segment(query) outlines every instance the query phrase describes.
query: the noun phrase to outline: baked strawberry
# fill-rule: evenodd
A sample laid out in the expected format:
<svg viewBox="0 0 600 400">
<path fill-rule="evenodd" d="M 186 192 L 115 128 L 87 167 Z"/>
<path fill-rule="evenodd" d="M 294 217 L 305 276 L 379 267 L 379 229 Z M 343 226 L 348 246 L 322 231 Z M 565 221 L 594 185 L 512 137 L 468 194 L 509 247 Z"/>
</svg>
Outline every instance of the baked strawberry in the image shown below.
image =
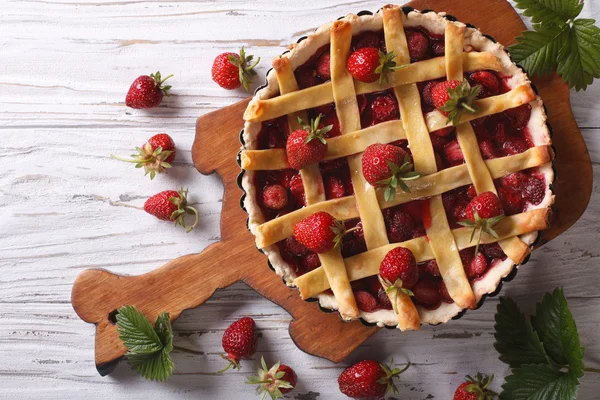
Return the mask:
<svg viewBox="0 0 600 400">
<path fill-rule="evenodd" d="M 524 129 L 530 119 L 531 113 L 531 106 L 528 104 L 524 104 L 512 109 L 506 110 L 505 113 L 510 120 L 514 128 L 518 130 Z"/>
<path fill-rule="evenodd" d="M 354 49 L 367 48 L 365 47 L 381 48 L 381 42 L 379 36 L 374 32 L 366 32 L 361 35 L 356 44 Z"/>
<path fill-rule="evenodd" d="M 127 162 L 135 163 L 137 168 L 143 167 L 146 175 L 150 175 L 151 181 L 155 177 L 157 173 L 163 173 L 166 169 L 171 168 L 171 162 L 174 160 L 176 153 L 175 143 L 169 135 L 165 133 L 161 133 L 151 137 L 145 144 L 140 147 L 136 148 L 137 154 L 131 154 L 132 159 L 127 159 L 116 156 L 112 154 L 110 156 L 115 159 Z"/>
<path fill-rule="evenodd" d="M 422 32 L 418 30 L 410 29 L 406 29 L 406 36 L 409 53 L 412 62 L 419 61 L 428 58 L 429 40 L 426 35 Z"/>
<path fill-rule="evenodd" d="M 304 125 L 303 121 L 298 117 L 298 121 L 304 127 L 291 133 L 288 137 L 286 145 L 286 153 L 290 166 L 295 169 L 301 169 L 310 164 L 316 163 L 323 160 L 327 152 L 327 144 L 324 135 L 332 129 L 332 125 L 319 128 L 320 121 L 322 116 L 320 115 L 315 119 L 310 121 L 310 125 Z"/>
<path fill-rule="evenodd" d="M 262 199 L 264 206 L 270 209 L 275 210 L 280 210 L 284 208 L 288 203 L 288 195 L 287 191 L 283 186 L 279 185 L 270 185 L 263 189 L 262 195 Z"/>
<path fill-rule="evenodd" d="M 222 370 L 218 372 L 221 373 L 232 367 L 235 369 L 241 369 L 240 360 L 249 358 L 255 353 L 257 346 L 257 334 L 255 321 L 249 317 L 243 317 L 230 325 L 225 331 L 222 338 L 222 346 L 227 355 L 220 355 L 230 363 Z"/>
<path fill-rule="evenodd" d="M 371 312 L 376 310 L 378 306 L 377 301 L 374 296 L 370 293 L 366 291 L 360 290 L 354 291 L 354 296 L 358 307 L 360 311 L 367 312 Z"/>
<path fill-rule="evenodd" d="M 413 166 L 408 155 L 402 148 L 388 144 L 377 144 L 379 143 L 368 146 L 363 155 L 362 162 L 362 171 L 365 178 L 372 186 L 386 188 L 384 195 L 386 202 L 394 198 L 398 185 L 404 192 L 410 192 L 410 188 L 406 185 L 405 181 L 414 180 L 420 177 L 419 173 L 413 171 Z"/>
<path fill-rule="evenodd" d="M 428 274 L 431 276 L 436 277 L 440 277 L 441 275 L 437 261 L 434 259 L 435 260 L 430 260 L 423 264 L 423 270 Z"/>
<path fill-rule="evenodd" d="M 156 72 L 155 74 L 139 76 L 131 85 L 126 96 L 126 106 L 136 109 L 144 109 L 156 107 L 161 103 L 164 95 L 169 95 L 168 92 L 171 88 L 171 85 L 163 86 L 163 83 L 174 75 L 170 75 L 163 79 L 162 78 L 160 72 Z"/>
<path fill-rule="evenodd" d="M 235 53 L 223 53 L 217 56 L 213 63 L 211 71 L 213 81 L 223 88 L 230 90 L 238 88 L 241 84 L 248 92 L 252 77 L 257 74 L 254 69 L 260 61 L 260 56 L 253 64 L 254 55 L 246 55 L 243 45 L 239 54 Z"/>
<path fill-rule="evenodd" d="M 318 212 L 305 218 L 297 223 L 294 227 L 294 236 L 297 241 L 315 253 L 325 253 L 340 245 L 343 237 L 347 232 L 342 221 L 337 221 L 329 214 L 325 212 Z"/>
<path fill-rule="evenodd" d="M 442 281 L 440 284 L 440 294 L 443 302 L 450 304 L 454 303 L 454 301 L 451 297 L 444 282 Z"/>
<path fill-rule="evenodd" d="M 397 210 L 390 213 L 389 215 L 385 220 L 389 240 L 393 243 L 403 242 L 407 240 L 412 239 L 414 230 L 416 226 L 412 217 L 408 213 Z"/>
<path fill-rule="evenodd" d="M 525 200 L 533 204 L 533 205 L 537 205 L 541 203 L 545 196 L 546 190 L 545 182 L 542 180 L 534 176 L 530 176 L 523 188 L 523 193 L 522 195 Z"/>
<path fill-rule="evenodd" d="M 344 184 L 342 180 L 338 177 L 334 175 L 329 175 L 324 178 L 324 186 L 327 199 L 331 199 L 340 198 L 346 196 L 347 192 Z"/>
<path fill-rule="evenodd" d="M 392 96 L 386 95 L 380 95 L 375 98 L 371 104 L 371 113 L 373 118 L 378 122 L 383 122 L 395 119 L 398 119 L 399 113 L 398 105 L 396 101 Z"/>
<path fill-rule="evenodd" d="M 294 73 L 297 82 L 300 89 L 303 89 L 314 86 L 320 83 L 319 77 L 317 76 L 317 72 L 314 68 L 310 67 L 298 67 Z"/>
<path fill-rule="evenodd" d="M 503 186 L 506 186 L 516 190 L 521 190 L 523 186 L 529 180 L 526 174 L 520 171 L 519 172 L 515 172 L 505 176 L 501 178 L 501 182 Z"/>
<path fill-rule="evenodd" d="M 469 280 L 475 279 L 481 276 L 486 272 L 488 265 L 486 258 L 482 252 L 477 252 L 476 254 L 465 267 L 465 272 Z"/>
<path fill-rule="evenodd" d="M 482 87 L 478 85 L 472 88 L 467 81 L 450 80 L 441 82 L 434 86 L 431 90 L 431 95 L 434 105 L 439 111 L 448 116 L 447 123 L 451 123 L 456 126 L 460 122 L 460 117 L 464 111 L 474 114 L 478 110 L 472 103 L 477 97 Z"/>
<path fill-rule="evenodd" d="M 508 139 L 503 145 L 503 148 L 508 155 L 513 155 L 522 153 L 527 150 L 527 146 L 524 140 L 517 137 L 513 137 Z"/>
<path fill-rule="evenodd" d="M 317 59 L 316 66 L 316 71 L 318 76 L 325 81 L 331 79 L 330 66 L 330 52 L 325 52 Z"/>
<path fill-rule="evenodd" d="M 490 244 L 486 244 L 479 246 L 481 247 L 481 251 L 485 254 L 488 259 L 492 260 L 497 258 L 500 259 L 504 259 L 506 256 L 498 243 L 492 243 Z"/>
<path fill-rule="evenodd" d="M 430 279 L 420 279 L 417 283 L 412 289 L 413 295 L 414 300 L 418 303 L 429 309 L 434 309 L 438 307 L 441 303 L 440 285 L 439 281 Z"/>
<path fill-rule="evenodd" d="M 303 184 L 302 177 L 300 172 L 292 177 L 290 181 L 290 185 L 289 189 L 292 194 L 300 204 L 305 205 L 306 201 L 305 200 L 305 192 Z"/>
<path fill-rule="evenodd" d="M 405 67 L 403 66 L 398 66 L 394 60 L 395 56 L 393 52 L 385 53 L 374 47 L 364 47 L 358 49 L 351 53 L 347 61 L 347 68 L 351 75 L 356 79 L 363 82 L 373 82 L 378 80 L 381 85 L 384 79 L 387 79 L 387 74 L 391 71 Z"/>
<path fill-rule="evenodd" d="M 477 230 L 479 233 L 477 243 L 475 250 L 476 255 L 478 252 L 482 232 L 485 232 L 497 238 L 499 237 L 492 227 L 499 221 L 505 217 L 501 201 L 495 193 L 489 191 L 481 193 L 471 200 L 465 209 L 465 214 L 466 220 L 458 222 L 458 224 L 472 229 L 471 242 Z"/>
<path fill-rule="evenodd" d="M 470 74 L 468 78 L 470 83 L 475 86 L 476 85 L 481 85 L 481 89 L 478 97 L 483 98 L 493 96 L 499 94 L 501 89 L 501 83 L 499 79 L 493 72 L 487 71 L 477 71 Z"/>
<path fill-rule="evenodd" d="M 291 254 L 297 256 L 301 256 L 307 253 L 308 249 L 297 241 L 294 237 L 289 237 L 285 239 L 284 244 L 287 251 Z"/>
<path fill-rule="evenodd" d="M 436 57 L 440 57 L 445 55 L 445 42 L 443 41 L 433 41 L 432 46 L 431 44 L 433 56 Z"/>
<path fill-rule="evenodd" d="M 452 165 L 456 165 L 460 164 L 464 162 L 464 156 L 457 140 L 455 139 L 450 142 L 444 146 L 444 155 L 446 160 Z"/>
<path fill-rule="evenodd" d="M 342 393 L 349 397 L 360 400 L 380 400 L 388 392 L 397 393 L 397 388 L 392 380 L 406 370 L 410 365 L 410 361 L 402 370 L 385 365 L 373 360 L 363 360 L 345 369 L 340 375 L 338 379 L 339 388 Z"/>
<path fill-rule="evenodd" d="M 502 187 L 498 189 L 498 195 L 501 201 L 505 215 L 513 215 L 522 212 L 522 197 L 518 190 L 513 189 L 510 187 Z"/>
<path fill-rule="evenodd" d="M 319 267 L 321 264 L 320 260 L 317 254 L 312 252 L 307 254 L 302 257 L 301 262 L 305 272 L 308 272 L 313 270 Z"/>
<path fill-rule="evenodd" d="M 261 368 L 258 369 L 258 375 L 249 377 L 245 383 L 258 385 L 258 392 L 263 395 L 264 400 L 268 394 L 272 400 L 284 398 L 284 394 L 291 392 L 297 383 L 297 376 L 294 370 L 288 366 L 278 362 L 269 368 L 266 363 L 263 356 L 261 359 Z"/>
<path fill-rule="evenodd" d="M 488 389 L 494 377 L 493 374 L 491 377 L 478 373 L 475 380 L 471 376 L 466 376 L 466 381 L 459 386 L 455 392 L 453 400 L 491 400 L 498 394 Z"/>
<path fill-rule="evenodd" d="M 339 120 L 335 111 L 331 110 L 328 114 L 321 118 L 321 121 L 318 127 L 321 129 L 326 127 L 331 126 L 330 130 L 324 133 L 325 139 L 335 137 L 341 135 L 341 132 Z"/>
<path fill-rule="evenodd" d="M 181 188 L 179 191 L 167 190 L 151 196 L 144 204 L 144 210 L 148 213 L 156 217 L 161 220 L 173 221 L 177 227 L 179 224 L 189 232 L 197 225 L 199 220 L 199 216 L 198 212 L 194 207 L 187 205 L 187 198 L 188 190 Z M 184 220 L 185 213 L 195 215 L 195 223 L 187 228 Z"/>
</svg>

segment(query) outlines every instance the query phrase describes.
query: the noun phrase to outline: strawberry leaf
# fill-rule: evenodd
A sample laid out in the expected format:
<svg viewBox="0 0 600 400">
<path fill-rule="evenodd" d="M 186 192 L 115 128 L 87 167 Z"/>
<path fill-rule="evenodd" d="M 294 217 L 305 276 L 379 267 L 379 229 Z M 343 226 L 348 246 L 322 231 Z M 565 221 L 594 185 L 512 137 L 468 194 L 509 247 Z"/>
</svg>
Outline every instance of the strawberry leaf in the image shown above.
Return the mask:
<svg viewBox="0 0 600 400">
<path fill-rule="evenodd" d="M 119 309 L 116 316 L 117 322 L 117 331 L 121 340 L 128 350 L 126 354 L 129 362 L 135 369 L 137 373 L 150 380 L 164 381 L 173 373 L 174 365 L 169 353 L 174 349 L 172 343 L 173 337 L 169 314 L 164 312 L 159 315 L 153 327 L 145 316 L 133 306 L 124 306 Z"/>
<path fill-rule="evenodd" d="M 547 365 L 539 364 L 527 364 L 513 370 L 513 374 L 505 378 L 505 382 L 502 386 L 503 391 L 500 395 L 499 400 L 575 400 L 577 396 L 577 389 L 578 381 L 568 373 L 562 372 Z"/>
<path fill-rule="evenodd" d="M 570 370 L 573 375 L 578 378 L 583 376 L 583 362 L 584 350 L 580 344 L 579 337 L 575 321 L 570 311 L 562 288 L 556 288 L 552 294 L 547 293 L 543 298 L 541 303 L 538 303 L 536 309 L 536 316 L 532 318 L 532 323 L 539 335 L 550 358 L 559 365 L 569 365 Z"/>
<path fill-rule="evenodd" d="M 567 39 L 565 44 L 559 52 L 557 72 L 561 75 L 562 79 L 578 91 L 586 89 L 588 85 L 592 84 L 594 79 L 600 78 L 600 28 L 594 25 L 595 20 L 589 19 L 580 19 L 574 21 L 572 26 L 568 31 Z"/>
<path fill-rule="evenodd" d="M 507 364 L 512 368 L 516 368 L 526 364 L 536 363 L 537 364 L 547 364 L 549 360 L 543 345 L 539 338 L 538 334 L 534 331 L 528 319 L 527 320 L 516 303 L 511 298 L 501 297 L 495 317 L 495 341 L 494 346 L 500 355 L 499 359 Z"/>
<path fill-rule="evenodd" d="M 509 49 L 512 59 L 526 69 L 530 74 L 544 75 L 551 72 L 555 69 L 559 52 L 566 42 L 568 35 L 568 27 L 565 26 L 561 27 L 552 25 L 538 27 L 536 31 L 524 31 L 521 36 L 517 37 L 518 44 L 510 46 Z"/>
<path fill-rule="evenodd" d="M 583 1 L 575 0 L 516 0 L 516 7 L 523 10 L 523 15 L 531 17 L 533 23 L 537 24 L 538 23 L 556 23 L 576 18 L 580 13 L 583 8 Z"/>
</svg>

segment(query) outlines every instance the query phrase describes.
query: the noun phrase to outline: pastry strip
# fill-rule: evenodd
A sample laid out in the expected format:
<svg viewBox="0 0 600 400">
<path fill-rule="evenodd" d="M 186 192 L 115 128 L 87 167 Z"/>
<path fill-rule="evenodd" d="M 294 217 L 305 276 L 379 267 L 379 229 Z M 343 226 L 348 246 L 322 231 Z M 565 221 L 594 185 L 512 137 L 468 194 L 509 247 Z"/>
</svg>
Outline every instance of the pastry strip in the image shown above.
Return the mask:
<svg viewBox="0 0 600 400">
<path fill-rule="evenodd" d="M 338 248 L 323 254 L 318 254 L 319 259 L 338 302 L 340 313 L 344 319 L 351 319 L 358 316 L 358 310 L 345 270 L 344 261 Z M 318 162 L 307 166 L 300 170 L 306 197 L 306 205 L 310 205 L 325 201 L 325 197 L 322 178 L 319 169 Z M 278 58 L 273 62 L 273 66 L 276 72 L 280 90 L 282 94 L 293 92 L 299 90 L 290 62 L 288 58 Z M 299 111 L 299 113 L 288 115 L 288 122 L 290 133 L 302 127 L 296 117 L 300 117 L 305 123 L 309 123 L 308 119 L 308 115 L 306 111 Z"/>
<path fill-rule="evenodd" d="M 332 81 L 268 99 L 261 100 L 253 99 L 249 104 L 244 114 L 244 120 L 252 122 L 258 122 L 275 118 L 300 110 L 304 110 L 333 102 L 333 96 Z M 405 68 L 394 71 L 388 75 L 388 80 L 380 86 L 378 82 L 371 83 L 355 82 L 355 88 L 356 94 L 363 94 L 376 92 L 399 85 L 414 83 L 445 77 L 445 57 L 438 57 L 409 65 Z M 501 66 L 497 58 L 491 53 L 470 52 L 463 54 L 463 67 L 465 71 L 490 70 L 501 71 Z"/>
<path fill-rule="evenodd" d="M 328 139 L 328 149 L 325 161 L 351 155 L 365 150 L 370 144 L 379 143 L 387 143 L 407 138 L 400 120 L 395 120 L 382 123 L 338 137 Z M 523 85 L 503 94 L 475 101 L 474 105 L 480 109 L 475 114 L 465 113 L 461 115 L 460 123 L 468 122 L 481 117 L 502 112 L 529 102 L 535 99 L 535 94 L 529 85 Z M 277 170 L 289 168 L 284 149 L 272 149 L 268 150 L 242 150 L 241 155 L 241 168 L 248 170 Z M 447 117 L 442 115 L 439 111 L 432 111 L 425 115 L 428 131 L 432 132 L 446 127 Z"/>
<path fill-rule="evenodd" d="M 307 217 L 319 211 L 329 212 L 334 218 L 346 220 L 358 217 L 358 212 L 354 196 L 348 196 L 341 198 L 329 200 L 299 209 L 259 225 L 254 233 L 256 237 L 256 245 L 259 249 L 268 246 L 293 235 L 293 226 L 302 219 Z M 439 195 L 443 193 L 471 183 L 466 163 L 458 166 L 452 167 L 407 183 L 411 189 L 411 193 L 398 192 L 393 200 L 389 202 L 384 200 L 382 190 L 377 193 L 379 207 L 383 209 L 402 204 L 418 199 Z M 554 156 L 550 144 L 531 148 L 522 153 L 510 156 L 488 160 L 484 162 L 494 179 L 498 179 L 511 173 L 539 166 L 550 162 Z"/>
<path fill-rule="evenodd" d="M 403 40 L 406 44 L 406 36 L 402 22 L 402 13 L 399 6 L 388 5 L 383 8 L 383 28 L 386 46 L 389 51 L 399 51 L 396 53 L 396 62 L 399 64 L 410 64 L 410 58 L 408 55 L 408 48 L 399 45 Z M 398 328 L 403 331 L 417 330 L 421 329 L 421 319 L 413 301 L 407 294 L 400 290 L 398 290 L 396 295 L 388 294 L 390 302 L 396 302 L 396 317 L 398 320 Z M 411 117 L 407 115 L 407 104 L 400 101 L 403 91 L 409 91 L 416 90 L 416 84 L 403 86 L 394 88 L 400 110 L 401 121 L 410 144 L 410 139 L 417 132 L 409 132 L 405 129 L 411 128 L 403 119 Z M 423 116 L 420 105 L 419 110 L 414 114 L 418 114 L 423 121 Z M 417 160 L 422 159 L 412 154 L 415 161 L 415 169 L 417 169 Z M 423 148 L 424 153 L 430 150 L 433 155 L 433 148 L 429 149 Z M 425 134 L 427 134 L 427 128 L 423 122 Z M 429 173 L 424 168 L 422 173 Z"/>
<path fill-rule="evenodd" d="M 390 250 L 397 247 L 404 247 L 411 250 L 418 262 L 424 262 L 435 258 L 426 237 L 422 236 L 405 242 L 391 244 L 383 247 L 368 251 L 346 259 L 345 260 L 348 275 L 351 281 L 357 280 L 378 274 L 381 261 Z M 513 215 L 507 217 L 498 223 L 496 229 L 500 239 L 504 239 L 533 232 L 547 228 L 549 224 L 550 209 L 537 209 L 527 212 Z M 303 299 L 310 298 L 330 288 L 323 268 L 318 268 L 296 278 L 294 282 L 297 286 Z M 461 227 L 451 231 L 460 250 L 475 247 L 470 241 L 470 229 Z M 499 240 L 485 233 L 482 237 L 481 243 L 488 244 L 493 243 Z"/>
<path fill-rule="evenodd" d="M 424 227 L 426 231 L 441 274 L 449 294 L 460 308 L 472 308 L 476 306 L 475 298 L 462 264 L 454 238 L 450 233 L 450 229 L 440 194 L 430 198 L 428 203 L 424 201 L 424 206 L 429 208 L 424 211 Z M 415 170 L 426 175 L 435 173 L 437 169 L 432 143 L 421 111 L 420 94 L 415 83 L 394 88 L 395 93 L 399 103 L 401 115 L 414 161 Z M 407 63 L 410 59 L 405 35 L 389 35 L 385 32 L 386 45 L 388 50 L 392 49 L 397 54 L 399 63 Z M 447 26 L 454 24 L 446 21 L 446 41 L 461 48 L 465 37 Z M 402 25 L 402 18 L 389 19 L 394 24 L 398 24 L 398 31 Z M 393 12 L 398 15 L 402 14 L 400 8 L 396 7 Z M 455 65 L 456 61 L 451 61 L 450 65 Z M 430 218 L 425 218 L 428 210 Z M 457 36 L 449 39 L 448 36 Z M 384 25 L 386 20 L 384 12 Z"/>
</svg>

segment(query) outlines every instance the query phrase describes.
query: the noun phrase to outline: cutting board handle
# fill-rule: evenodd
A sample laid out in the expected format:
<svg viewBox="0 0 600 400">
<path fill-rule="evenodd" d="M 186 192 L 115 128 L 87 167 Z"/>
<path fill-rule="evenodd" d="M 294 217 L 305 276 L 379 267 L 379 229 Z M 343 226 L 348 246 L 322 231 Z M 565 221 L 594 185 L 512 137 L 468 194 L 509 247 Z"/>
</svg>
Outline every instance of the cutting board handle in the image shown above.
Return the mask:
<svg viewBox="0 0 600 400">
<path fill-rule="evenodd" d="M 201 253 L 180 257 L 151 272 L 136 276 L 117 275 L 102 269 L 92 269 L 84 271 L 77 277 L 72 290 L 72 305 L 77 314 L 85 321 L 96 325 L 96 364 L 99 372 L 103 375 L 110 373 L 114 367 L 115 361 L 123 355 L 126 350 L 116 332 L 115 316 L 118 309 L 125 305 L 132 305 L 136 307 L 153 322 L 162 311 L 169 311 L 172 322 L 186 309 L 196 307 L 210 298 L 216 289 L 227 287 L 240 279 L 238 268 L 228 268 L 226 264 L 232 261 L 223 256 L 226 242 L 219 242 L 208 247 Z"/>
</svg>

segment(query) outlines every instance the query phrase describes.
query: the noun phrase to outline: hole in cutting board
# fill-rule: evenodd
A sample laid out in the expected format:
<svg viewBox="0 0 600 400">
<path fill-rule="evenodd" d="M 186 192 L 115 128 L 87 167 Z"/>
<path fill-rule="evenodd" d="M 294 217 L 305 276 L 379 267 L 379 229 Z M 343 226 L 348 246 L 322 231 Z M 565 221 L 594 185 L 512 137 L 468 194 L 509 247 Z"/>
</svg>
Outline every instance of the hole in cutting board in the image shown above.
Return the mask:
<svg viewBox="0 0 600 400">
<path fill-rule="evenodd" d="M 117 323 L 116 316 L 118 312 L 118 309 L 116 309 L 112 311 L 108 314 L 108 321 L 113 325 Z"/>
</svg>

